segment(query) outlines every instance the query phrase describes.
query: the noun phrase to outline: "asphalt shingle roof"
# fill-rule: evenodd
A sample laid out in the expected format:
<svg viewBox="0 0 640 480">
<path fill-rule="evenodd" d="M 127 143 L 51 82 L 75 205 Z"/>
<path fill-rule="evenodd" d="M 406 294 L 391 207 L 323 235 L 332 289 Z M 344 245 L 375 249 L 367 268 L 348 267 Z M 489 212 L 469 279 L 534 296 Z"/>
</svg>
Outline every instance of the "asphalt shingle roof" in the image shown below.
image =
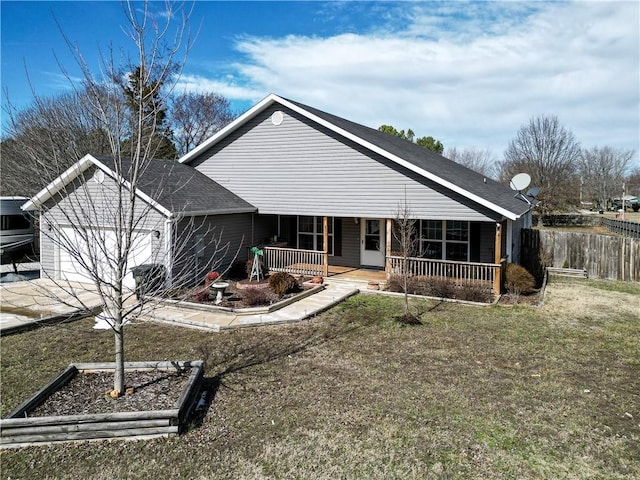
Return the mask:
<svg viewBox="0 0 640 480">
<path fill-rule="evenodd" d="M 154 159 L 150 161 L 149 165 L 142 174 L 138 184 L 138 189 L 171 212 L 187 214 L 197 212 L 206 212 L 211 214 L 244 211 L 248 212 L 256 211 L 255 207 L 205 175 L 188 165 L 171 160 Z M 115 164 L 112 157 L 94 155 L 95 158 L 113 171 L 115 171 Z M 129 170 L 131 166 L 131 160 L 124 157 L 121 162 L 123 173 Z"/>
</svg>

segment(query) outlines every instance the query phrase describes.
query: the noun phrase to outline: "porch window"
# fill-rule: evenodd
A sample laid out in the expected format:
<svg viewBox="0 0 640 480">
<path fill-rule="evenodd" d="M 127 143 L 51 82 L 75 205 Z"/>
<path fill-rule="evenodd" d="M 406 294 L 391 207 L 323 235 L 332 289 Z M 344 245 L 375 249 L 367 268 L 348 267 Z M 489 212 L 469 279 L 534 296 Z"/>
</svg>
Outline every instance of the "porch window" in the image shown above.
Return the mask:
<svg viewBox="0 0 640 480">
<path fill-rule="evenodd" d="M 323 225 L 323 217 L 313 216 L 298 216 L 298 228 L 297 236 L 299 249 L 323 251 L 324 247 L 323 242 L 324 238 Z M 328 251 L 329 255 L 333 255 L 334 247 L 334 217 L 328 217 L 328 242 L 329 240 Z"/>
<path fill-rule="evenodd" d="M 463 221 L 420 220 L 420 255 L 425 258 L 455 261 L 468 261 L 469 255 L 469 222 Z"/>
</svg>

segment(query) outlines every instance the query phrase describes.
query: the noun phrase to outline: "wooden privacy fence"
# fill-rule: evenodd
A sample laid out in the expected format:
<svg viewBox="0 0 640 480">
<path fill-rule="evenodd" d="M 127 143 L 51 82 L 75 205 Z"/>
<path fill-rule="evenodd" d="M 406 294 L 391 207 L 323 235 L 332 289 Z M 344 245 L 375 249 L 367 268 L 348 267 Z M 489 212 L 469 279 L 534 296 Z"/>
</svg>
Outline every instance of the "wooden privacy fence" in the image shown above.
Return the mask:
<svg viewBox="0 0 640 480">
<path fill-rule="evenodd" d="M 324 269 L 324 251 L 305 250 L 289 248 L 271 247 L 263 247 L 265 264 L 269 271 L 279 271 L 294 274 L 313 276 L 325 274 Z"/>
<path fill-rule="evenodd" d="M 640 239 L 581 233 L 565 232 L 531 229 L 523 229 L 521 238 L 522 244 L 522 257 L 523 261 L 529 269 L 535 269 L 535 263 L 542 263 L 547 266 L 560 267 L 568 267 L 574 269 L 585 269 L 590 277 L 629 281 L 640 281 Z"/>
<path fill-rule="evenodd" d="M 640 239 L 640 223 L 625 220 L 621 220 L 609 218 L 601 218 L 601 225 L 608 230 L 614 233 L 617 233 L 631 238 Z"/>
<path fill-rule="evenodd" d="M 410 257 L 408 260 L 409 275 L 416 276 L 441 277 L 456 280 L 456 283 L 477 285 L 484 286 L 492 286 L 496 277 L 498 271 L 502 268 L 500 264 L 479 263 L 467 262 L 459 262 Z M 397 256 L 388 256 L 387 259 L 390 274 L 402 274 L 404 258 Z"/>
</svg>

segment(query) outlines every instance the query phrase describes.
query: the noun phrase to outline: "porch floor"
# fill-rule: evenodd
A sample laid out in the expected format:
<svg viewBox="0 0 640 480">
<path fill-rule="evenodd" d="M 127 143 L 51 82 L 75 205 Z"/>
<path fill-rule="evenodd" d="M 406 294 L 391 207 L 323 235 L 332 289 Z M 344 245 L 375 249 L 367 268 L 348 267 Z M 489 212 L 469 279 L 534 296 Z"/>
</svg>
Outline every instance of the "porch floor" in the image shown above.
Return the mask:
<svg viewBox="0 0 640 480">
<path fill-rule="evenodd" d="M 382 270 L 369 269 L 350 267 L 333 266 L 329 265 L 329 277 L 341 280 L 349 280 L 386 282 L 386 272 Z"/>
</svg>

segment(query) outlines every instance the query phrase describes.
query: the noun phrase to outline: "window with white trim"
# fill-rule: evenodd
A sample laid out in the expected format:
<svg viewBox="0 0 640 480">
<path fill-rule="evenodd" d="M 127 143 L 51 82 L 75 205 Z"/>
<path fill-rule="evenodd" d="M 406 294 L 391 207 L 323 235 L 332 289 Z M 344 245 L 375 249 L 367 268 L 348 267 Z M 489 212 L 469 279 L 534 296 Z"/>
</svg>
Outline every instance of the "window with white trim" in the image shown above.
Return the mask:
<svg viewBox="0 0 640 480">
<path fill-rule="evenodd" d="M 297 231 L 298 245 L 298 249 L 324 251 L 324 244 L 323 217 L 317 216 L 298 216 L 298 226 Z M 328 217 L 328 251 L 329 255 L 333 255 L 334 249 L 334 238 L 333 231 L 334 217 Z"/>
<path fill-rule="evenodd" d="M 468 221 L 438 220 L 420 220 L 420 255 L 425 258 L 455 261 L 468 261 L 469 257 L 469 230 L 470 226 Z"/>
</svg>

